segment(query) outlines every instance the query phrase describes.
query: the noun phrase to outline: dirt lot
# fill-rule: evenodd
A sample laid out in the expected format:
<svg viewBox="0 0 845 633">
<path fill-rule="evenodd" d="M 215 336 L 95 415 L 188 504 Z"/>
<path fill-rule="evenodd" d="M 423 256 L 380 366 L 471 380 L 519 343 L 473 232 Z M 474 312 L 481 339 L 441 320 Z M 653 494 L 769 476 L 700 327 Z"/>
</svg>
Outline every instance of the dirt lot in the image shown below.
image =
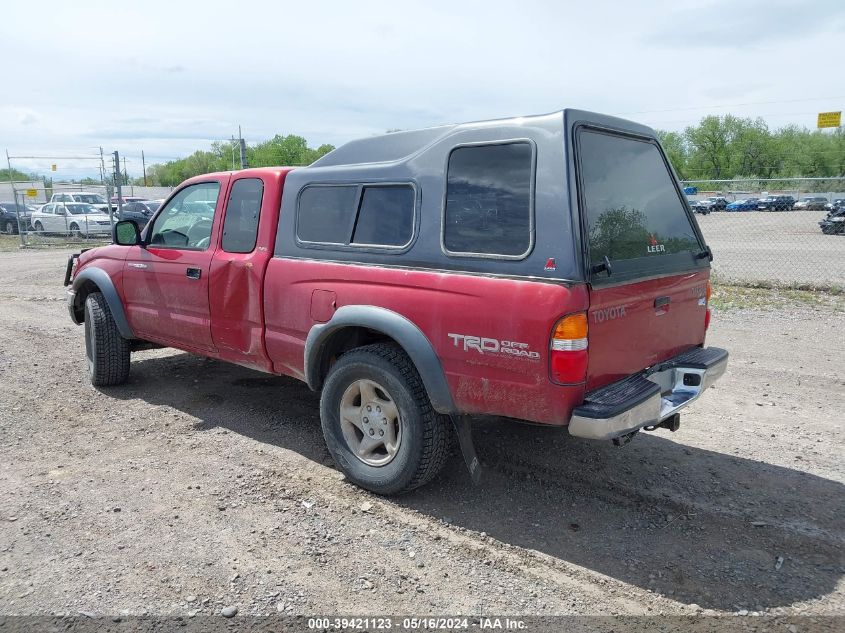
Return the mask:
<svg viewBox="0 0 845 633">
<path fill-rule="evenodd" d="M 82 331 L 68 320 L 60 284 L 64 252 L 0 253 L 0 543 L 0 613 L 213 614 L 234 605 L 240 613 L 549 614 L 681 614 L 725 612 L 788 614 L 845 614 L 843 414 L 845 410 L 845 309 L 842 299 L 791 292 L 772 299 L 758 291 L 720 291 L 709 343 L 729 348 L 733 357 L 726 377 L 683 416 L 680 432 L 642 434 L 626 447 L 576 440 L 561 430 L 498 422 L 477 423 L 477 448 L 486 467 L 482 486 L 472 487 L 457 454 L 436 482 L 404 498 L 380 499 L 348 485 L 332 466 L 319 429 L 317 397 L 301 383 L 166 350 L 136 353 L 129 385 L 98 391 L 85 382 Z"/>
</svg>

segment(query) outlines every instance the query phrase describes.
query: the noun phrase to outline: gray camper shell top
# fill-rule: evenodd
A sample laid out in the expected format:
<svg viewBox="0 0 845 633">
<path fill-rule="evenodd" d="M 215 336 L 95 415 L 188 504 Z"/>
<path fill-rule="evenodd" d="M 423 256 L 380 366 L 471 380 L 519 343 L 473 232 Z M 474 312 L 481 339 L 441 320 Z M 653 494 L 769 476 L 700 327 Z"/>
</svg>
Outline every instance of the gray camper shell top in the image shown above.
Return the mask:
<svg viewBox="0 0 845 633">
<path fill-rule="evenodd" d="M 613 117 L 577 110 L 568 109 L 550 114 L 442 126 L 418 130 L 397 132 L 349 142 L 304 168 L 294 170 L 286 176 L 275 253 L 280 256 L 397 267 L 405 267 L 579 282 L 589 279 L 584 252 L 573 147 L 575 130 L 584 125 L 648 139 L 657 138 L 651 128 Z M 524 252 L 501 254 L 456 252 L 443 242 L 449 159 L 459 148 L 518 144 L 530 170 L 530 225 Z M 413 231 L 408 243 L 390 247 L 316 242 L 302 239 L 300 200 L 309 187 L 344 186 L 358 188 L 358 197 L 349 197 L 360 204 L 362 187 L 370 185 L 406 185 L 413 189 Z"/>
</svg>

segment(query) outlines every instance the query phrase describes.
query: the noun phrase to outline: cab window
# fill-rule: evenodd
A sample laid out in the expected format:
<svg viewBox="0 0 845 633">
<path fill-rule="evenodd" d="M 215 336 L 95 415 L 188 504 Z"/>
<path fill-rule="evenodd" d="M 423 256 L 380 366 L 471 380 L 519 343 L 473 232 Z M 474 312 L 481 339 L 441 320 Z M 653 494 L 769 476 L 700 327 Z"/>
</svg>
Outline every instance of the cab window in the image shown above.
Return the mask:
<svg viewBox="0 0 845 633">
<path fill-rule="evenodd" d="M 234 253 L 249 253 L 253 251 L 256 244 L 259 218 L 264 189 L 263 180 L 254 178 L 238 179 L 232 186 L 227 205 L 223 229 L 222 248 L 225 252 Z"/>
<path fill-rule="evenodd" d="M 207 182 L 187 186 L 172 198 L 157 217 L 150 231 L 148 242 L 152 246 L 181 249 L 204 250 L 209 247 L 214 214 L 220 190 L 220 184 L 216 182 Z"/>
</svg>

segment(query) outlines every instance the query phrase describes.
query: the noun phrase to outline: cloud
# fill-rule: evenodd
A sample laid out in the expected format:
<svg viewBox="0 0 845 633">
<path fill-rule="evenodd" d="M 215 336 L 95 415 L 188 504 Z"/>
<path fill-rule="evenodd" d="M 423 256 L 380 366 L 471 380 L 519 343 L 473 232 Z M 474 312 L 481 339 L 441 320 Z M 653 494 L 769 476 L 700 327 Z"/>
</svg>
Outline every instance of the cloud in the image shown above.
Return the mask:
<svg viewBox="0 0 845 633">
<path fill-rule="evenodd" d="M 693 48 L 743 48 L 761 45 L 780 46 L 810 36 L 823 34 L 840 28 L 845 20 L 845 4 L 840 0 L 820 0 L 812 3 L 764 0 L 741 2 L 737 0 L 721 0 L 717 2 L 670 12 L 664 23 L 645 38 L 646 43 L 661 46 Z"/>
<path fill-rule="evenodd" d="M 812 98 L 839 94 L 841 72 L 827 61 L 841 58 L 845 1 L 819 0 L 799 5 L 778 0 L 675 0 L 670 6 L 656 0 L 628 3 L 606 0 L 575 3 L 523 0 L 517 5 L 505 0 L 455 2 L 451 0 L 370 0 L 362 5 L 334 0 L 315 3 L 280 3 L 276 0 L 254 0 L 239 14 L 227 0 L 204 0 L 205 10 L 170 0 L 145 0 L 144 4 L 99 2 L 103 10 L 82 11 L 65 0 L 42 0 L 51 20 L 41 23 L 38 38 L 16 26 L 31 20 L 31 6 L 11 2 L 0 21 L 0 49 L 10 59 L 25 59 L 29 76 L 46 78 L 9 91 L 0 109 L 0 139 L 18 155 L 84 154 L 93 146 L 127 155 L 129 173 L 140 173 L 140 156 L 174 158 L 207 148 L 213 139 L 227 139 L 241 127 L 248 142 L 258 142 L 277 134 L 299 134 L 314 147 L 326 142 L 336 145 L 396 128 L 409 129 L 501 117 L 542 113 L 567 107 L 626 114 L 647 125 L 679 130 L 708 113 L 729 113 L 814 126 L 813 111 L 842 110 L 845 103 L 821 101 L 799 107 L 810 115 L 789 118 L 797 106 L 777 102 L 797 97 L 783 89 L 788 77 L 801 81 L 801 96 Z M 97 33 L 68 41 L 66 33 Z M 727 110 L 721 104 L 756 104 Z"/>
<path fill-rule="evenodd" d="M 38 122 L 41 118 L 33 111 L 22 111 L 18 118 L 18 122 L 22 125 L 27 126 L 32 125 Z"/>
</svg>

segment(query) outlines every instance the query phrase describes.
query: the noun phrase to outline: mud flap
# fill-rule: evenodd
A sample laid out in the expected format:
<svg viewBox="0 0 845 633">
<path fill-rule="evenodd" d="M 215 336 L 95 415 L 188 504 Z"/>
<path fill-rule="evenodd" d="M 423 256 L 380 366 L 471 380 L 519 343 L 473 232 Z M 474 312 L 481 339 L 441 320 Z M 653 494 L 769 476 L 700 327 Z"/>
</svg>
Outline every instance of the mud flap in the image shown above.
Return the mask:
<svg viewBox="0 0 845 633">
<path fill-rule="evenodd" d="M 453 415 L 451 417 L 456 430 L 458 441 L 460 448 L 474 485 L 479 485 L 481 478 L 481 466 L 476 453 L 472 439 L 471 420 L 468 416 Z"/>
</svg>

